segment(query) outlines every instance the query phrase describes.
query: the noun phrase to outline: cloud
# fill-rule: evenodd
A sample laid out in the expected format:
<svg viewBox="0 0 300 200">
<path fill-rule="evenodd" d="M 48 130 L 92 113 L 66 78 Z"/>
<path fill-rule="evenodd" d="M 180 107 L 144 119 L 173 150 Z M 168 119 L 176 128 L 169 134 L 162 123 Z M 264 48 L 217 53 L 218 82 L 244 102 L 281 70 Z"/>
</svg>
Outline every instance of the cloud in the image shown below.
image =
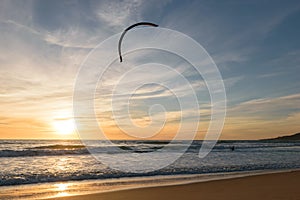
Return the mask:
<svg viewBox="0 0 300 200">
<path fill-rule="evenodd" d="M 243 102 L 229 109 L 229 113 L 231 113 L 236 116 L 237 115 L 252 116 L 257 118 L 268 119 L 272 119 L 276 118 L 279 119 L 283 117 L 285 117 L 289 114 L 296 112 L 300 109 L 300 94 L 295 94 L 291 95 L 283 96 L 275 98 L 270 98 L 254 99 L 249 101 Z"/>
<path fill-rule="evenodd" d="M 246 66 L 247 62 L 253 61 L 253 56 L 258 52 L 262 51 L 266 45 L 262 44 L 270 35 L 277 28 L 289 17 L 299 11 L 299 5 L 291 2 L 282 4 L 277 2 L 271 4 L 268 2 L 259 2 L 255 1 L 249 2 L 222 2 L 224 3 L 208 2 L 194 1 L 177 7 L 176 7 L 167 14 L 164 18 L 165 26 L 178 30 L 190 36 L 198 41 L 210 54 L 220 68 L 228 70 L 236 66 L 241 67 Z"/>
<path fill-rule="evenodd" d="M 141 17 L 140 13 L 138 11 L 141 6 L 143 2 L 144 1 L 138 0 L 128 1 L 126 0 L 121 2 L 119 1 L 111 1 L 107 0 L 109 1 L 101 1 L 98 6 L 96 13 L 99 19 L 107 23 L 111 26 L 120 26 L 125 27 L 132 23 L 136 21 L 140 21 Z"/>
<path fill-rule="evenodd" d="M 232 117 L 227 118 L 225 126 L 222 134 L 222 138 L 231 139 L 259 139 L 272 138 L 285 135 L 290 135 L 299 132 L 300 127 L 299 123 L 300 117 L 300 112 L 294 112 L 283 117 L 279 119 L 259 119 L 259 117 L 244 116 Z"/>
<path fill-rule="evenodd" d="M 269 73 L 258 75 L 258 78 L 264 78 L 262 79 L 267 78 L 271 78 L 279 76 L 283 74 L 285 72 L 274 72 L 272 73 L 273 72 Z"/>
<path fill-rule="evenodd" d="M 188 2 L 174 1 L 152 1 L 140 0 L 126 1 L 7 1 L 0 1 L 0 108 L 5 119 L 2 125 L 10 124 L 18 127 L 36 125 L 40 122 L 48 124 L 53 118 L 64 118 L 63 114 L 56 114 L 63 110 L 72 110 L 72 98 L 73 86 L 77 72 L 86 55 L 99 43 L 113 34 L 121 32 L 127 26 L 138 21 L 151 21 L 157 23 L 162 27 L 171 28 L 185 33 L 202 44 L 215 60 L 225 78 L 224 82 L 229 94 L 240 99 L 254 99 L 241 103 L 229 98 L 229 130 L 252 132 L 265 132 L 261 127 L 270 126 L 268 130 L 273 130 L 272 122 L 280 124 L 284 127 L 292 126 L 299 127 L 295 122 L 299 117 L 298 111 L 300 103 L 296 83 L 289 77 L 298 75 L 299 50 L 295 49 L 295 41 L 283 41 L 286 45 L 279 57 L 273 54 L 273 59 L 269 59 L 274 51 L 267 48 L 277 49 L 276 42 L 271 38 L 285 21 L 299 10 L 299 6 L 292 3 L 246 2 L 225 2 L 221 3 L 193 1 Z M 175 123 L 178 116 L 174 93 L 170 92 L 169 89 L 152 84 L 137 89 L 132 97 L 132 105 L 139 111 L 146 111 L 145 105 L 160 103 L 168 108 L 169 113 L 168 117 Z M 209 121 L 210 111 L 210 100 L 205 83 L 195 72 L 174 59 L 172 66 L 182 74 L 195 89 L 200 100 L 200 107 L 205 121 Z M 109 72 L 104 80 L 107 88 L 101 88 L 101 93 L 96 100 L 97 108 L 101 108 L 107 123 L 113 126 L 112 119 L 109 114 L 111 97 L 110 90 L 117 82 L 120 74 L 130 67 L 123 65 Z M 173 83 L 172 89 L 179 97 L 190 96 L 188 85 L 178 79 L 174 74 L 163 71 L 155 70 L 146 74 L 153 78 L 152 82 Z M 261 81 L 276 76 L 276 83 L 285 83 L 278 86 L 278 93 L 265 94 L 262 88 L 267 86 Z M 122 84 L 125 92 L 136 83 L 148 80 L 144 72 L 130 77 Z M 160 52 L 152 57 L 143 56 L 143 52 L 137 56 L 136 62 L 129 63 L 129 54 L 126 60 L 129 65 L 157 59 L 166 55 Z M 119 103 L 116 109 L 121 111 L 127 108 L 128 102 L 124 100 L 126 93 L 119 93 L 118 97 Z M 134 117 L 141 124 L 148 121 L 147 112 L 140 112 Z M 189 116 L 191 122 L 196 112 L 186 108 L 182 113 Z M 250 87 L 247 80 L 256 76 L 255 81 L 251 80 L 251 87 L 255 88 L 255 93 L 248 92 L 245 88 Z M 280 95 L 280 91 L 298 94 L 279 97 L 272 96 Z M 115 53 L 115 46 L 101 53 Z M 84 88 L 90 86 L 84 85 L 81 98 L 86 98 Z M 270 40 L 275 46 L 265 44 L 266 39 Z M 274 89 L 274 83 L 266 89 Z M 182 45 L 172 41 L 172 45 Z M 278 34 L 284 39 L 284 33 Z M 290 31 L 296 30 L 291 27 Z M 23 119 L 24 124 L 20 123 Z"/>
</svg>

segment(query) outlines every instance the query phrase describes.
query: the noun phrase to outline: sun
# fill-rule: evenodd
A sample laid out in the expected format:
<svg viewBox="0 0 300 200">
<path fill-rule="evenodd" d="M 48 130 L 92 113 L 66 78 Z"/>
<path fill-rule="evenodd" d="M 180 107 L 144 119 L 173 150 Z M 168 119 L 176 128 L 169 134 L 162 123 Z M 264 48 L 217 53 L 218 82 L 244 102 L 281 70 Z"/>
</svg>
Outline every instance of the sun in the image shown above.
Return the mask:
<svg viewBox="0 0 300 200">
<path fill-rule="evenodd" d="M 55 128 L 56 132 L 62 135 L 67 135 L 73 133 L 75 129 L 75 125 L 73 120 L 71 119 L 62 119 L 60 120 L 55 120 L 53 123 L 53 127 Z"/>
</svg>

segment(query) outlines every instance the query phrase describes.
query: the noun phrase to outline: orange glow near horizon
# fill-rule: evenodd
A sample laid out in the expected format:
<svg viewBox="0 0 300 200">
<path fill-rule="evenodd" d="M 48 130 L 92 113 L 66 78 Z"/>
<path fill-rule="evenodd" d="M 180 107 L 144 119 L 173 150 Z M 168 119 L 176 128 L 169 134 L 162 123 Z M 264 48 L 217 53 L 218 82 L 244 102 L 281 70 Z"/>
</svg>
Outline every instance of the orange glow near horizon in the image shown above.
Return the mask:
<svg viewBox="0 0 300 200">
<path fill-rule="evenodd" d="M 61 117 L 38 121 L 34 119 L 25 119 L 19 118 L 11 122 L 11 125 L 0 125 L 0 139 L 79 139 L 76 130 L 76 125 L 73 119 L 62 116 Z M 251 139 L 261 139 L 293 134 L 299 131 L 295 123 L 297 122 L 298 116 L 291 117 L 284 122 L 273 123 L 273 121 L 262 121 L 255 119 L 229 118 L 227 119 L 223 130 L 220 139 L 225 140 L 238 139 L 236 140 Z M 128 140 L 137 139 L 139 138 L 134 138 L 121 131 L 115 124 L 112 123 L 102 127 L 106 137 L 112 140 Z M 178 124 L 174 123 L 173 125 L 172 123 L 165 126 L 164 129 L 153 137 L 143 139 L 156 140 L 168 140 L 173 138 L 178 129 Z M 195 139 L 203 139 L 206 133 L 208 126 L 208 122 L 201 122 L 198 131 L 198 133 Z M 96 130 L 90 128 L 89 123 L 83 125 L 83 131 L 87 133 L 96 133 Z M 284 123 L 286 123 L 287 127 Z"/>
<path fill-rule="evenodd" d="M 35 105 L 35 110 L 24 113 L 18 113 L 19 108 L 15 107 L 15 112 L 8 112 L 2 119 L 0 125 L 0 139 L 79 139 L 77 129 L 72 113 L 71 104 L 63 103 L 56 110 L 48 109 L 44 109 L 44 105 Z M 261 119 L 255 115 L 246 115 L 244 110 L 249 109 L 248 106 L 243 104 L 238 107 L 228 109 L 228 114 L 226 120 L 220 139 L 225 140 L 236 140 L 261 139 L 289 135 L 299 132 L 299 125 L 300 113 L 295 113 L 284 118 L 274 119 L 266 117 Z M 112 140 L 128 140 L 139 139 L 122 132 L 110 115 L 106 113 L 99 113 L 98 120 L 102 122 L 101 127 L 106 137 Z M 173 139 L 180 125 L 177 121 L 169 121 L 161 131 L 152 137 L 141 139 L 158 140 L 168 140 Z M 83 116 L 84 119 L 80 125 L 79 129 L 85 134 L 97 136 L 97 131 L 95 127 L 90 124 L 90 120 L 87 116 Z M 202 118 L 198 129 L 198 133 L 195 139 L 203 139 L 209 125 L 209 120 Z M 269 104 L 264 102 L 259 109 L 268 108 Z M 191 134 L 187 129 L 184 134 Z M 165 116 L 172 118 L 171 114 Z M 275 103 L 280 100 L 274 99 Z M 137 115 L 134 119 L 139 119 Z M 288 104 L 292 105 L 293 101 Z M 98 139 L 96 136 L 92 138 Z M 140 133 L 136 133 L 138 136 Z"/>
</svg>

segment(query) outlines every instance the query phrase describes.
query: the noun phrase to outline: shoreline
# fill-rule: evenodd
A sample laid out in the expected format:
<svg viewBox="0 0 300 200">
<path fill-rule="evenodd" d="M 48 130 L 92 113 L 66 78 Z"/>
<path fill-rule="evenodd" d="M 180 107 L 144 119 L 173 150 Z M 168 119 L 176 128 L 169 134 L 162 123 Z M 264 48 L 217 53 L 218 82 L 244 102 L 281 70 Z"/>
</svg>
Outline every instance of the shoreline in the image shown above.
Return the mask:
<svg viewBox="0 0 300 200">
<path fill-rule="evenodd" d="M 143 189 L 143 188 L 177 186 L 198 183 L 204 183 L 214 181 L 219 181 L 240 178 L 245 178 L 260 175 L 294 172 L 300 171 L 300 169 L 283 169 L 278 170 L 263 170 L 231 172 L 219 173 L 197 174 L 173 175 L 163 175 L 140 177 L 119 178 L 96 180 L 67 181 L 61 182 L 31 184 L 12 186 L 1 186 L 0 198 L 8 198 L 13 199 L 17 197 L 27 197 L 24 199 L 47 199 L 68 196 L 72 197 L 82 195 L 88 195 L 98 193 L 117 192 L 126 190 Z"/>
<path fill-rule="evenodd" d="M 297 186 L 300 184 L 300 170 L 291 170 L 284 172 L 275 172 L 237 177 L 227 178 L 215 180 L 210 180 L 202 182 L 187 183 L 171 185 L 159 185 L 155 186 L 126 189 L 81 195 L 50 198 L 49 199 L 67 200 L 72 199 L 78 200 L 95 199 L 111 200 L 118 199 L 128 199 L 132 200 L 139 199 L 168 199 L 177 200 L 186 198 L 191 199 L 208 199 L 215 200 L 223 198 L 224 199 L 243 199 L 247 200 L 258 199 L 270 200 L 277 199 L 300 199 L 300 193 Z"/>
</svg>

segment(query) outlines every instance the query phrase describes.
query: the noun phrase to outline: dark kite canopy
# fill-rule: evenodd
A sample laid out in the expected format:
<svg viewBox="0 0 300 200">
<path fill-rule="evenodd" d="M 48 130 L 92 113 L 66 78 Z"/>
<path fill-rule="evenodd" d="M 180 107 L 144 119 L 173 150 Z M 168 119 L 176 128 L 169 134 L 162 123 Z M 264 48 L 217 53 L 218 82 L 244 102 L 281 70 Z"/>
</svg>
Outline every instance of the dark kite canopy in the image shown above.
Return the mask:
<svg viewBox="0 0 300 200">
<path fill-rule="evenodd" d="M 121 63 L 123 61 L 121 53 L 121 44 L 124 37 L 127 32 L 128 31 L 133 28 L 139 26 L 150 26 L 157 27 L 159 26 L 153 23 L 147 22 L 141 22 L 134 24 L 125 29 L 122 34 L 119 40 L 118 47 L 118 49 L 120 60 Z"/>
</svg>

